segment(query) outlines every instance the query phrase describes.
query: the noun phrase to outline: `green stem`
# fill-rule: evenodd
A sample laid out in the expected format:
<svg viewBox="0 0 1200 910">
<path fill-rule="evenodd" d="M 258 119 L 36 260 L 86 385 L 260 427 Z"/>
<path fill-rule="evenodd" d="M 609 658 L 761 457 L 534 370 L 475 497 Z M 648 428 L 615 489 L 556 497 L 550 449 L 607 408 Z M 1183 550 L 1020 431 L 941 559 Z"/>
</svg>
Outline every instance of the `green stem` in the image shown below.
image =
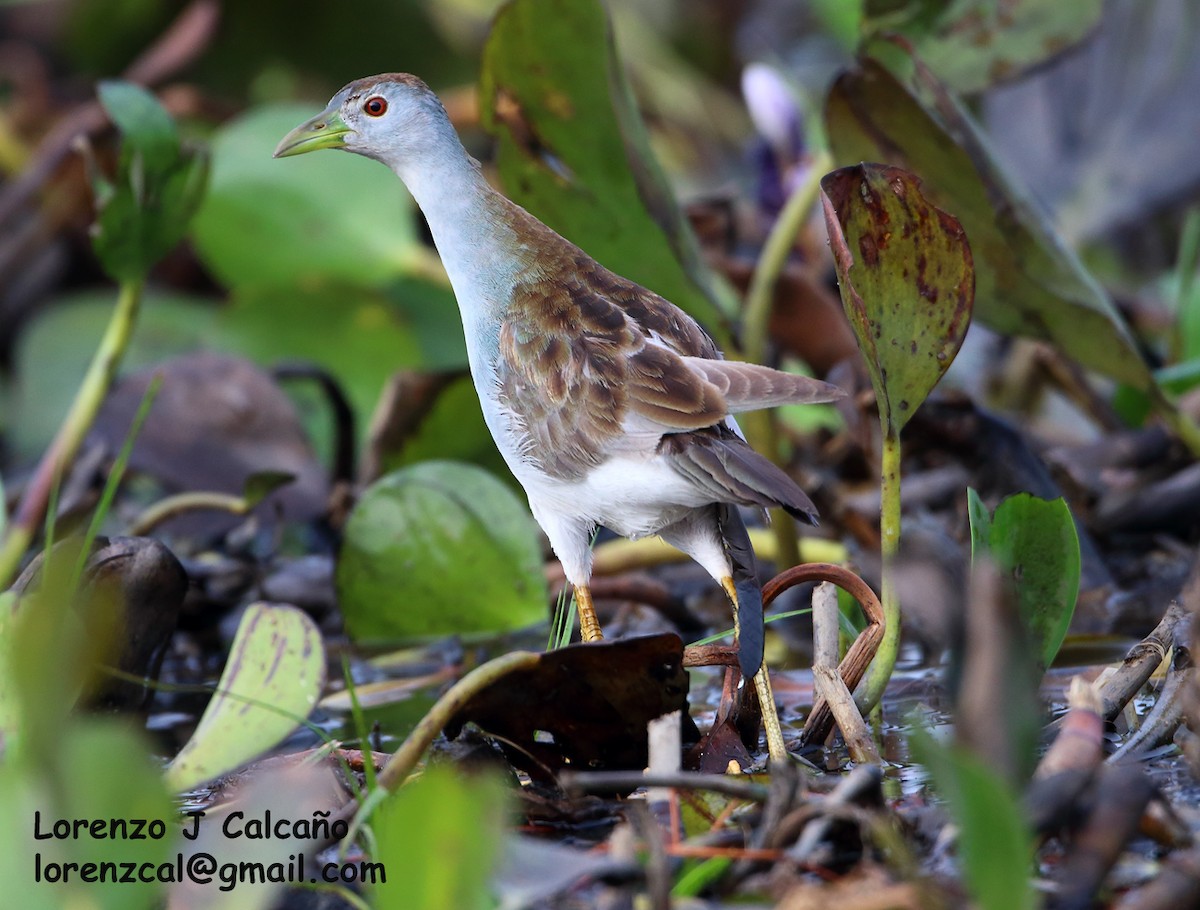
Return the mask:
<svg viewBox="0 0 1200 910">
<path fill-rule="evenodd" d="M 359 803 L 352 801 L 341 809 L 335 818 L 353 818 L 351 829 L 344 842 L 349 843 L 377 805 L 402 786 L 416 767 L 422 755 L 447 724 L 473 697 L 512 673 L 535 669 L 543 656 L 534 652 L 514 651 L 496 658 L 472 670 L 442 695 L 393 754 L 377 777 L 377 786 Z"/>
<path fill-rule="evenodd" d="M 806 179 L 791 195 L 771 230 L 755 268 L 747 295 L 743 332 L 743 350 L 746 361 L 761 363 L 766 356 L 769 323 L 776 283 L 794 246 L 796 239 L 816 201 L 821 179 L 832 166 L 832 158 L 828 152 L 821 152 L 813 159 Z"/>
<path fill-rule="evenodd" d="M 156 527 L 166 521 L 192 510 L 209 510 L 222 511 L 237 515 L 244 515 L 251 510 L 251 502 L 244 496 L 215 492 L 204 491 L 175 494 L 158 501 L 145 509 L 130 526 L 127 532 L 129 536 L 144 536 Z"/>
<path fill-rule="evenodd" d="M 884 426 L 881 461 L 881 550 L 882 562 L 881 603 L 884 619 L 884 633 L 877 653 L 868 673 L 860 705 L 864 715 L 878 705 L 894 669 L 900 644 L 900 611 L 892 575 L 894 559 L 898 549 L 901 526 L 901 475 L 900 471 L 901 449 L 899 433 Z"/>
<path fill-rule="evenodd" d="M 1161 411 L 1167 423 L 1194 456 L 1200 456 L 1200 429 L 1190 416 L 1176 409 L 1172 406 L 1166 406 Z"/>
<path fill-rule="evenodd" d="M 535 669 L 543 656 L 535 652 L 514 651 L 496 658 L 474 669 L 451 687 L 426 714 L 392 756 L 378 776 L 377 783 L 384 790 L 393 791 L 399 788 L 415 768 L 422 754 L 456 714 L 476 695 L 513 673 Z"/>
<path fill-rule="evenodd" d="M 115 309 L 102 339 L 72 404 L 53 441 L 43 456 L 0 545 L 0 589 L 6 588 L 14 578 L 24 554 L 32 542 L 44 518 L 51 491 L 77 454 L 85 436 L 93 422 L 117 372 L 135 326 L 143 288 L 142 281 L 122 283 Z"/>
<path fill-rule="evenodd" d="M 816 201 L 821 178 L 832 166 L 832 158 L 828 152 L 821 152 L 813 160 L 805 180 L 790 196 L 769 234 L 755 268 L 747 295 L 742 336 L 744 360 L 761 364 L 766 359 L 769 335 L 769 325 L 776 284 L 799 235 Z M 782 458 L 779 435 L 773 412 L 761 412 L 746 415 L 743 421 L 748 441 L 757 450 L 778 464 Z M 800 563 L 798 537 L 793 521 L 784 511 L 778 509 L 772 511 L 772 528 L 776 543 L 777 566 L 783 569 Z"/>
</svg>

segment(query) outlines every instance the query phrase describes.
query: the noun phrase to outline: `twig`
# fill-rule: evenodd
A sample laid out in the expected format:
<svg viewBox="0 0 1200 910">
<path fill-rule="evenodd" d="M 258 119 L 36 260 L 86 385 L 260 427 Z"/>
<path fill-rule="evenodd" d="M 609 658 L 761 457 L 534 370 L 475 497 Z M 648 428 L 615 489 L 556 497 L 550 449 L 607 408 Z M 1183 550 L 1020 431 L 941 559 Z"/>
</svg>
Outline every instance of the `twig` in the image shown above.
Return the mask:
<svg viewBox="0 0 1200 910">
<path fill-rule="evenodd" d="M 763 588 L 764 606 L 768 605 L 783 591 L 797 584 L 809 581 L 828 581 L 840 587 L 857 600 L 869 623 L 851 646 L 837 669 L 849 690 L 854 691 L 862 679 L 884 636 L 885 624 L 883 609 L 875 593 L 858 575 L 843 567 L 825 563 L 811 563 L 788 569 L 769 581 Z M 834 719 L 825 698 L 817 697 L 801 734 L 801 743 L 823 742 L 832 729 Z"/>
<path fill-rule="evenodd" d="M 1180 628 L 1186 633 L 1186 626 L 1179 625 L 1189 620 L 1190 612 L 1177 601 L 1173 600 L 1159 623 L 1147 636 L 1128 651 L 1121 666 L 1105 681 L 1101 691 L 1103 717 L 1111 722 L 1149 679 L 1165 658 L 1169 650 L 1177 640 Z"/>
<path fill-rule="evenodd" d="M 839 614 L 836 589 L 830 582 L 822 582 L 813 594 L 814 654 L 813 670 L 815 691 L 828 704 L 846 743 L 851 759 L 861 764 L 876 764 L 880 758 L 864 719 L 856 707 L 852 693 L 838 672 Z"/>
</svg>

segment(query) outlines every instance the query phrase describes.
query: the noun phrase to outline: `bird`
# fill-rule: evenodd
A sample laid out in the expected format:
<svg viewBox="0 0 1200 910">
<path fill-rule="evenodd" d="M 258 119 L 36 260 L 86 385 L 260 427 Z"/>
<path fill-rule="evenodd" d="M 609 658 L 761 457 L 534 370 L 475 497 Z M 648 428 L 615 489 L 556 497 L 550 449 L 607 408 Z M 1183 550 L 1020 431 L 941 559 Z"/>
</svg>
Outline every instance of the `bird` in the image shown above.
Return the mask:
<svg viewBox="0 0 1200 910">
<path fill-rule="evenodd" d="M 844 395 L 837 386 L 759 365 L 724 359 L 710 335 L 687 313 L 663 297 L 609 270 L 489 184 L 479 163 L 467 153 L 438 96 L 416 75 L 392 73 L 357 79 L 337 92 L 323 111 L 283 136 L 273 156 L 283 158 L 322 149 L 340 149 L 384 163 L 406 186 L 424 216 L 460 309 L 470 370 L 487 427 L 575 591 L 583 642 L 603 638 L 590 593 L 592 535 L 600 525 L 628 539 L 657 535 L 697 562 L 722 586 L 732 602 L 740 668 L 745 679 L 752 679 L 763 709 L 771 761 L 786 755 L 764 662 L 762 600 L 749 538 L 739 507 L 779 507 L 801 522 L 817 523 L 814 503 L 789 475 L 746 443 L 733 414 L 785 404 L 829 402 Z"/>
</svg>

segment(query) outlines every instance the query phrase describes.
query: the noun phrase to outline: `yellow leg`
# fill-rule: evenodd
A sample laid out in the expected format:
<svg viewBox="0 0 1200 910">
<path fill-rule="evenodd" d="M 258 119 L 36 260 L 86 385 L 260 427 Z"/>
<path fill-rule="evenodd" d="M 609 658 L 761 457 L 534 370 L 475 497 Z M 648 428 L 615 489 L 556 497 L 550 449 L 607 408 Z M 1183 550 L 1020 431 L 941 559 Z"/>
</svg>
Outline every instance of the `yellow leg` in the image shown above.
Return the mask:
<svg viewBox="0 0 1200 910">
<path fill-rule="evenodd" d="M 576 604 L 580 622 L 581 638 L 583 642 L 593 642 L 602 640 L 603 636 L 599 622 L 595 612 L 590 590 L 587 586 L 576 586 L 575 590 Z"/>
<path fill-rule="evenodd" d="M 782 762 L 787 760 L 787 752 L 765 662 L 755 675 L 753 680 L 761 711 L 766 734 L 769 758 L 773 762 Z M 738 631 L 738 598 L 734 581 L 731 577 L 721 578 L 721 584 L 732 602 L 735 628 L 735 636 Z"/>
</svg>

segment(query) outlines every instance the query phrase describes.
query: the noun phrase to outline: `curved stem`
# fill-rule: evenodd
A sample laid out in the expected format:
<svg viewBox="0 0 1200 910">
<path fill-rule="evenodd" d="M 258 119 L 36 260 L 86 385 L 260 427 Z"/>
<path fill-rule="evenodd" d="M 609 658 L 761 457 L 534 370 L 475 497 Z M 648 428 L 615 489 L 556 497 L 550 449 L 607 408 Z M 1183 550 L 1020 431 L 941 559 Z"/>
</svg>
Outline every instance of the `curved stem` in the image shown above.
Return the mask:
<svg viewBox="0 0 1200 910">
<path fill-rule="evenodd" d="M 772 228 L 757 262 L 747 294 L 742 336 L 743 358 L 749 362 L 762 363 L 767 353 L 770 318 L 776 284 L 799 234 L 816 201 L 821 177 L 833 165 L 829 152 L 821 152 L 813 160 L 805 180 L 791 195 Z M 782 458 L 774 412 L 766 411 L 744 415 L 743 422 L 748 440 L 753 447 L 777 464 Z M 799 564 L 798 537 L 793 521 L 782 509 L 772 510 L 772 529 L 776 543 L 776 562 L 781 569 Z"/>
<path fill-rule="evenodd" d="M 747 295 L 742 336 L 744 359 L 760 364 L 766 356 L 769 323 L 775 286 L 800 231 L 816 201 L 822 176 L 832 167 L 832 156 L 827 152 L 821 152 L 813 160 L 805 180 L 791 195 L 771 230 L 755 268 Z"/>
<path fill-rule="evenodd" d="M 331 820 L 353 818 L 351 829 L 343 843 L 350 843 L 358 830 L 377 805 L 405 782 L 428 747 L 454 716 L 472 697 L 511 673 L 535 668 L 543 655 L 534 652 L 514 651 L 496 658 L 472 670 L 443 694 L 412 731 L 377 776 L 377 786 L 359 802 L 352 800 L 340 809 Z"/>
<path fill-rule="evenodd" d="M 128 281 L 121 284 L 116 306 L 103 337 L 69 410 L 52 442 L 42 457 L 0 546 L 0 590 L 8 586 L 44 518 L 51 490 L 76 456 L 87 432 L 93 423 L 125 353 L 135 325 L 143 288 L 142 281 Z"/>
<path fill-rule="evenodd" d="M 202 509 L 223 511 L 238 515 L 245 515 L 250 510 L 250 502 L 243 496 L 214 492 L 189 492 L 168 496 L 146 508 L 132 523 L 127 532 L 129 536 L 143 536 L 162 523 L 188 511 Z"/>
<path fill-rule="evenodd" d="M 411 773 L 423 753 L 459 710 L 473 697 L 508 675 L 518 671 L 534 669 L 544 655 L 534 652 L 516 651 L 500 656 L 474 669 L 455 684 L 442 696 L 422 719 L 392 756 L 378 776 L 378 787 L 389 791 L 397 789 Z"/>
</svg>

